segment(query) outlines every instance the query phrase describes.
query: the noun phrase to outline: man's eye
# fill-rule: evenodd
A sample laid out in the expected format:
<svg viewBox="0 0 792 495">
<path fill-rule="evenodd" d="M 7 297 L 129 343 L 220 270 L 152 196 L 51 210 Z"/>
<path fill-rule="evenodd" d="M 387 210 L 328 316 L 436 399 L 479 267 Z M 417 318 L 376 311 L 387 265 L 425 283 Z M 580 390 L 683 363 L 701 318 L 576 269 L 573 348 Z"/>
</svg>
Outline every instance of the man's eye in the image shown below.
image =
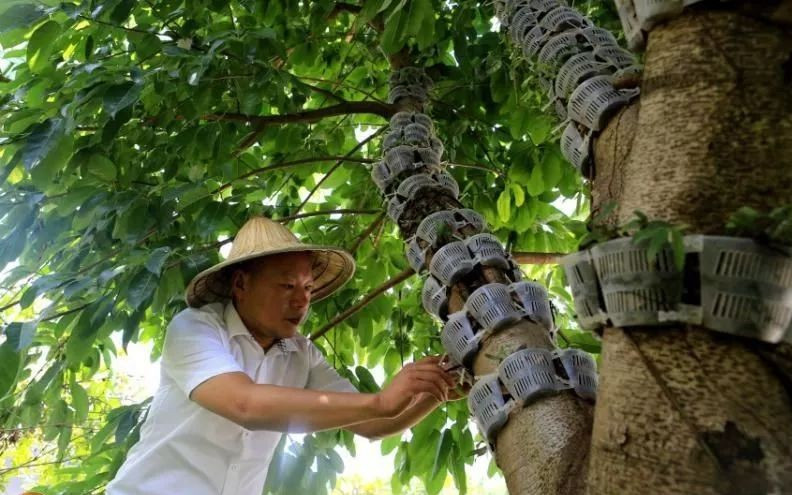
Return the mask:
<svg viewBox="0 0 792 495">
<path fill-rule="evenodd" d="M 294 284 L 286 283 L 284 284 L 280 284 L 284 287 L 288 289 L 293 289 L 295 287 Z"/>
</svg>

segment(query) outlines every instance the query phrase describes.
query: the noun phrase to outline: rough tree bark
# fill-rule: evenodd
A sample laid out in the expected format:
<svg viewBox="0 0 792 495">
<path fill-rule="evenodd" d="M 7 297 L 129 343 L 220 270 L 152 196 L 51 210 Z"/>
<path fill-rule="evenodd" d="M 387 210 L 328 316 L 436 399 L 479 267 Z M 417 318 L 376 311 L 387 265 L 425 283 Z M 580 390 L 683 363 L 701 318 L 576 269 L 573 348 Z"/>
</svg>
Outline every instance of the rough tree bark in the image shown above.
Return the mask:
<svg viewBox="0 0 792 495">
<path fill-rule="evenodd" d="M 652 218 L 687 224 L 694 233 L 723 234 L 727 217 L 742 205 L 765 210 L 790 202 L 792 186 L 792 36 L 788 27 L 746 12 L 691 10 L 649 33 L 640 103 L 621 111 L 595 143 L 595 174 L 592 190 L 594 210 L 610 199 L 617 202 L 616 220 L 622 223 L 638 208 Z M 658 329 L 605 329 L 597 408 L 595 414 L 589 480 L 592 494 L 759 494 L 792 492 L 792 353 L 788 344 L 773 346 L 689 326 Z"/>
</svg>

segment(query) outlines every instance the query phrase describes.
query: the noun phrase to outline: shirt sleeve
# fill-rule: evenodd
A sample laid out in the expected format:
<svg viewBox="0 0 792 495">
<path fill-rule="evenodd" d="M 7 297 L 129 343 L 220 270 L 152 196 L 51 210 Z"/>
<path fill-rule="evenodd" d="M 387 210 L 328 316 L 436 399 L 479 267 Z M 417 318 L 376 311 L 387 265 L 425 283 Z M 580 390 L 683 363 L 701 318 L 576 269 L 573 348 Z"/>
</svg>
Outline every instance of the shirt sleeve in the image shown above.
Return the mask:
<svg viewBox="0 0 792 495">
<path fill-rule="evenodd" d="M 221 374 L 233 372 L 244 372 L 225 345 L 221 336 L 222 327 L 190 309 L 173 319 L 167 330 L 162 353 L 162 365 L 164 371 L 188 397 L 196 387 L 208 379 Z"/>
<path fill-rule="evenodd" d="M 309 350 L 308 348 L 310 368 L 308 382 L 306 388 L 316 390 L 323 390 L 337 392 L 347 392 L 358 393 L 358 390 L 345 378 L 340 375 L 327 361 L 323 354 L 313 342 L 309 342 Z"/>
</svg>

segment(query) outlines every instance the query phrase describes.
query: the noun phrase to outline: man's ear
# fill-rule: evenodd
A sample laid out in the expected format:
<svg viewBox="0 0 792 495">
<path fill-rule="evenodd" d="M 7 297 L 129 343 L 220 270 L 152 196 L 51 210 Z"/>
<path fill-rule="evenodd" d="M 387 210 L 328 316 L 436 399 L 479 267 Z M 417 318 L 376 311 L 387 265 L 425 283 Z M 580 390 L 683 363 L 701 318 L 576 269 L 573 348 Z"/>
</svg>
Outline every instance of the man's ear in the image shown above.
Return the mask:
<svg viewBox="0 0 792 495">
<path fill-rule="evenodd" d="M 231 284 L 231 290 L 232 294 L 237 295 L 240 291 L 244 291 L 248 284 L 246 273 L 242 270 L 237 269 L 232 273 Z"/>
</svg>

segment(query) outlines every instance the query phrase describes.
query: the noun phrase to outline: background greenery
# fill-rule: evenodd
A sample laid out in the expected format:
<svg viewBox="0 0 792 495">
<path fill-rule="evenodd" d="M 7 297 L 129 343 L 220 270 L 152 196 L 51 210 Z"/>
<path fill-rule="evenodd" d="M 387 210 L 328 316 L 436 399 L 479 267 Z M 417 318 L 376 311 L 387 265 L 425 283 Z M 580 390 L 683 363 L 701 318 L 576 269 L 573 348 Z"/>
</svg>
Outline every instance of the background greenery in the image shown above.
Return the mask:
<svg viewBox="0 0 792 495">
<path fill-rule="evenodd" d="M 464 202 L 485 214 L 492 230 L 514 251 L 571 252 L 583 234 L 588 202 L 578 172 L 560 157 L 554 119 L 528 68 L 494 24 L 491 4 L 471 1 L 387 0 L 337 8 L 336 1 L 95 0 L 78 2 L 4 2 L 0 9 L 0 122 L 0 288 L 0 428 L 0 486 L 23 463 L 33 466 L 48 494 L 101 492 L 136 439 L 149 402 L 125 403 L 110 397 L 115 360 L 129 342 L 153 342 L 152 361 L 158 357 L 166 323 L 184 307 L 183 290 L 193 275 L 220 260 L 219 250 L 250 215 L 261 214 L 287 220 L 290 228 L 307 241 L 353 248 L 359 266 L 353 281 L 330 300 L 316 304 L 303 332 L 313 332 L 407 267 L 396 227 L 388 220 L 379 223 L 383 206 L 366 164 L 381 154 L 378 135 L 388 121 L 349 102 L 385 102 L 388 88 L 389 56 L 403 50 L 436 81 L 429 107 Z M 420 308 L 420 278 L 413 276 L 316 340 L 341 372 L 366 392 L 381 386 L 368 370 L 383 369 L 386 380 L 406 361 L 440 351 L 438 325 Z M 382 440 L 382 453 L 396 452 L 391 488 L 395 493 L 416 478 L 436 494 L 449 472 L 462 493 L 466 489 L 465 467 L 485 451 L 462 400 L 436 411 L 408 435 Z M 302 445 L 280 453 L 267 486 L 283 493 L 323 493 L 343 468 L 337 449 L 355 450 L 351 433 L 331 432 L 308 436 Z M 570 299 L 556 266 L 525 267 L 527 275 L 548 285 L 556 305 L 563 340 L 597 353 L 598 341 L 570 322 Z M 611 4 L 586 2 L 575 5 L 605 27 L 618 28 Z M 311 120 L 298 112 L 337 106 L 336 115 Z M 288 124 L 268 125 L 255 116 L 287 115 Z"/>
</svg>

